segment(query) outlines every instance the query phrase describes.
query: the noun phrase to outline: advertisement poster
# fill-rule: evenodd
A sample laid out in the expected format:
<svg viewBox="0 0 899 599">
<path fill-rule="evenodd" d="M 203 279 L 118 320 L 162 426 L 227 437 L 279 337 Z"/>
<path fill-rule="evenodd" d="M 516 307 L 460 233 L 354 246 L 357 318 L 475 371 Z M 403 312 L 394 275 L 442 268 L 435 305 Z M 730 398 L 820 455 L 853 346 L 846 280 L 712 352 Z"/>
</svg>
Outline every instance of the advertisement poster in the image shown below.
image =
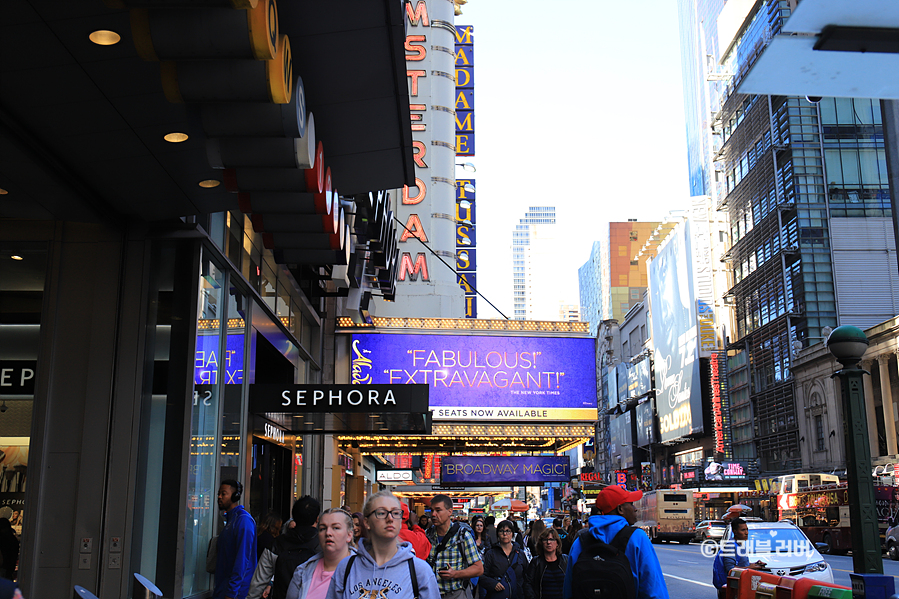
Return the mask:
<svg viewBox="0 0 899 599">
<path fill-rule="evenodd" d="M 9 519 L 15 533 L 21 536 L 24 513 L 25 490 L 27 473 L 28 446 L 0 446 L 0 517 Z"/>
<path fill-rule="evenodd" d="M 650 297 L 653 329 L 655 383 L 657 390 L 657 411 L 659 416 L 660 440 L 664 442 L 703 432 L 702 404 L 697 341 L 697 329 L 691 267 L 690 233 L 689 222 L 684 222 L 668 236 L 649 266 Z"/>
<path fill-rule="evenodd" d="M 595 339 L 585 338 L 501 337 L 485 336 L 378 334 L 353 334 L 351 355 L 353 384 L 430 384 L 429 401 L 434 420 L 552 421 L 588 421 L 597 419 L 596 394 Z"/>
</svg>

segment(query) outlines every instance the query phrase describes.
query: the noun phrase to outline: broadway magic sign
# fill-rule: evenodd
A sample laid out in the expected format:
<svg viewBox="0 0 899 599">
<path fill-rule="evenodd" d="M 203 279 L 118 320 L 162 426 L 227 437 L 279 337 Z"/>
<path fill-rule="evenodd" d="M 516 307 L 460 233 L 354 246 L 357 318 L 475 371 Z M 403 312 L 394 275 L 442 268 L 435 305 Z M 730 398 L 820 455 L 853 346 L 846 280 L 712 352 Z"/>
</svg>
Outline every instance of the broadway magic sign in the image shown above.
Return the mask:
<svg viewBox="0 0 899 599">
<path fill-rule="evenodd" d="M 568 483 L 570 478 L 570 465 L 568 456 L 480 456 L 476 457 L 460 456 L 444 456 L 441 465 L 441 486 L 478 486 L 487 485 L 496 486 L 540 484 L 549 482 Z"/>
<path fill-rule="evenodd" d="M 596 419 L 595 339 L 589 338 L 525 337 L 502 337 L 478 335 L 355 334 L 352 338 L 352 382 L 359 385 L 380 384 L 427 384 L 430 389 L 429 401 L 434 420 L 547 421 L 590 421 Z"/>
</svg>

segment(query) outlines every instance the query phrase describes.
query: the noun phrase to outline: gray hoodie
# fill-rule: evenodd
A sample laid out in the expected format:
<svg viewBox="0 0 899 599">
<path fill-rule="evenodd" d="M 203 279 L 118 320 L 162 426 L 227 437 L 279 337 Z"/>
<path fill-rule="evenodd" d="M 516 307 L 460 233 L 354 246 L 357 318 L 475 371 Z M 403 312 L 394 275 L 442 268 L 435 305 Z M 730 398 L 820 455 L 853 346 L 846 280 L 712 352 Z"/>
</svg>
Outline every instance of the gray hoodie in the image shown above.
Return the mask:
<svg viewBox="0 0 899 599">
<path fill-rule="evenodd" d="M 414 592 L 410 577 L 410 572 L 407 560 L 411 559 L 417 577 L 420 599 L 440 599 L 436 578 L 428 563 L 415 557 L 410 543 L 401 542 L 395 555 L 384 566 L 379 566 L 369 552 L 370 548 L 366 542 L 361 542 L 344 589 L 345 568 L 350 558 L 345 558 L 338 566 L 332 578 L 326 599 L 413 599 Z"/>
</svg>

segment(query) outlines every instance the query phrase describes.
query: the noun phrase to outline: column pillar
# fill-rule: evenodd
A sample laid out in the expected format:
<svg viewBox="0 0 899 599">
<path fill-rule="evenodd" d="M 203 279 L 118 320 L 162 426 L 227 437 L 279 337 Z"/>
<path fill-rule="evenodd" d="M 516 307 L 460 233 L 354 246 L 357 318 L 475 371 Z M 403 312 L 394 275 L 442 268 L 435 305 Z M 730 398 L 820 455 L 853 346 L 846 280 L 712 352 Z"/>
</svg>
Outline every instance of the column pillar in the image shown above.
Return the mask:
<svg viewBox="0 0 899 599">
<path fill-rule="evenodd" d="M 876 356 L 879 367 L 880 383 L 883 407 L 888 454 L 894 457 L 897 453 L 897 447 L 896 428 L 888 366 L 889 362 L 890 354 L 887 353 Z"/>
<path fill-rule="evenodd" d="M 880 457 L 880 451 L 878 439 L 878 430 L 876 424 L 876 411 L 874 401 L 873 384 L 871 376 L 864 376 L 863 380 L 866 410 L 867 424 L 872 458 Z M 870 359 L 861 362 L 860 367 L 864 370 L 871 372 L 874 364 L 874 360 Z"/>
</svg>

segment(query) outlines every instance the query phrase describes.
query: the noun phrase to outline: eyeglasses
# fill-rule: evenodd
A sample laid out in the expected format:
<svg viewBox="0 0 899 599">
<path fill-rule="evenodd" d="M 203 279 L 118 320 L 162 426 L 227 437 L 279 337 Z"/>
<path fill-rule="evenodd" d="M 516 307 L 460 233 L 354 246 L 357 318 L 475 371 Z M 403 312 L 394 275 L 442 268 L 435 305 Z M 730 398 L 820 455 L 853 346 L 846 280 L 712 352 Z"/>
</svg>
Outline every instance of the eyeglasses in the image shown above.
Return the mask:
<svg viewBox="0 0 899 599">
<path fill-rule="evenodd" d="M 403 512 L 401 509 L 389 510 L 381 508 L 373 511 L 369 513 L 367 517 L 373 515 L 378 519 L 386 519 L 389 514 L 393 519 L 402 519 Z"/>
<path fill-rule="evenodd" d="M 513 534 L 513 531 L 509 529 L 504 528 L 499 530 L 498 529 L 498 534 Z"/>
<path fill-rule="evenodd" d="M 548 539 L 543 539 L 543 542 L 546 543 L 551 543 L 549 542 L 555 543 L 557 542 L 556 539 L 552 538 L 546 538 Z"/>
</svg>

